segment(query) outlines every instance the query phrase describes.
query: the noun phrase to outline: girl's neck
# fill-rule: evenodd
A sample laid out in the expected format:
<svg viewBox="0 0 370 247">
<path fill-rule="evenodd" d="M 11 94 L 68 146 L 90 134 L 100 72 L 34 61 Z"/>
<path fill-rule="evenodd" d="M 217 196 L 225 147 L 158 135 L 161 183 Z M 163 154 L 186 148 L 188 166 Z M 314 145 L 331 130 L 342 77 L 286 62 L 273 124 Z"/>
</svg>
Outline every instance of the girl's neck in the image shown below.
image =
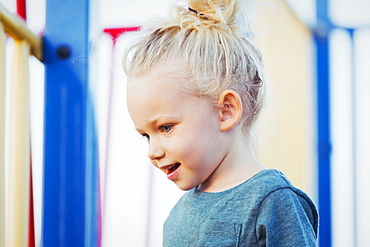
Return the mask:
<svg viewBox="0 0 370 247">
<path fill-rule="evenodd" d="M 264 169 L 266 168 L 255 159 L 254 153 L 251 146 L 249 142 L 246 142 L 244 138 L 236 138 L 234 145 L 230 145 L 229 149 L 224 158 L 217 168 L 209 178 L 203 183 L 199 185 L 198 190 L 206 192 L 219 192 L 227 190 L 236 186 L 242 183 Z"/>
</svg>

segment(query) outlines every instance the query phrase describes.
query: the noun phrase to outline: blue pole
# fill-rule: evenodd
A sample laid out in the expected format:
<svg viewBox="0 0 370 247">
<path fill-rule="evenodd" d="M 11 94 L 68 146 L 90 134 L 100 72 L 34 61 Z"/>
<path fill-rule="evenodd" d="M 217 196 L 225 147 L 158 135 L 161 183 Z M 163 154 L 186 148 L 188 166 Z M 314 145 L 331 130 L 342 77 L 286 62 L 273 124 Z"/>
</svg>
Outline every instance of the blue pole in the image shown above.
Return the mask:
<svg viewBox="0 0 370 247">
<path fill-rule="evenodd" d="M 328 247 L 332 246 L 331 211 L 331 149 L 330 120 L 330 65 L 329 52 L 330 42 L 329 38 L 330 28 L 330 21 L 328 15 L 328 0 L 316 0 L 317 26 L 315 32 L 316 54 L 316 64 L 317 78 L 316 82 L 317 94 L 317 130 L 318 152 L 318 171 L 319 203 L 320 222 L 319 235 L 319 245 L 323 247 Z"/>
<path fill-rule="evenodd" d="M 94 118 L 94 111 L 89 88 L 89 68 L 90 64 L 89 49 L 89 38 L 93 30 L 91 20 L 97 20 L 96 1 L 82 0 L 77 1 L 67 0 L 48 0 L 46 6 L 46 22 L 44 42 L 45 66 L 45 115 L 44 150 L 44 182 L 42 243 L 44 247 L 55 246 L 98 246 L 98 188 L 97 140 Z"/>
<path fill-rule="evenodd" d="M 358 226 L 357 222 L 358 216 L 356 206 L 358 200 L 357 185 L 358 187 L 357 178 L 357 163 L 358 165 L 356 153 L 357 147 L 357 134 L 358 136 L 356 125 L 357 125 L 356 102 L 356 89 L 357 85 L 356 78 L 356 62 L 355 39 L 355 35 L 356 29 L 347 29 L 350 37 L 351 47 L 351 76 L 352 74 L 351 83 L 351 96 L 352 100 L 351 105 L 352 117 L 351 115 L 352 123 L 352 157 L 353 177 L 353 200 L 354 208 L 353 212 L 354 224 L 354 233 L 353 246 L 356 247 L 358 246 Z"/>
</svg>

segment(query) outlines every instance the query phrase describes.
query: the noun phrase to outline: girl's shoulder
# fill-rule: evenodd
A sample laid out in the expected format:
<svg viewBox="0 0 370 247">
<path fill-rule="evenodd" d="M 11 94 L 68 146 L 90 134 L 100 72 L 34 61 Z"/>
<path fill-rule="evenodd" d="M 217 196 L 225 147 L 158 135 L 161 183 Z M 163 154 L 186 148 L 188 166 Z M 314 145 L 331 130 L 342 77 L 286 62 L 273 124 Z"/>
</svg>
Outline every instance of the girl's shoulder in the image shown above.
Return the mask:
<svg viewBox="0 0 370 247">
<path fill-rule="evenodd" d="M 258 217 L 267 220 L 280 218 L 282 220 L 284 219 L 289 222 L 294 222 L 293 218 L 299 218 L 303 217 L 307 219 L 311 226 L 316 236 L 318 231 L 319 219 L 318 211 L 314 202 L 305 192 L 298 188 L 294 187 L 287 177 L 281 172 L 276 170 L 266 170 L 265 174 L 261 174 L 262 176 L 257 177 L 255 182 L 261 194 L 260 194 L 257 213 Z"/>
<path fill-rule="evenodd" d="M 243 191 L 248 191 L 258 195 L 264 197 L 276 190 L 287 188 L 295 190 L 295 188 L 289 180 L 282 172 L 275 169 L 264 169 L 247 180 L 234 188 L 236 193 L 244 194 Z"/>
</svg>

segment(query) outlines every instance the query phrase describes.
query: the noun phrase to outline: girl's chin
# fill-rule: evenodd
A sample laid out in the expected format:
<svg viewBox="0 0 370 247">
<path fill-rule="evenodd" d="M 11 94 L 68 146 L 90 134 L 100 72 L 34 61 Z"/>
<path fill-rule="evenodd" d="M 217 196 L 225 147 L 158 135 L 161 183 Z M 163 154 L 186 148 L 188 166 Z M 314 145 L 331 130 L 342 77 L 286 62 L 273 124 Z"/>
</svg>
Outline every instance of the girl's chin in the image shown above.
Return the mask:
<svg viewBox="0 0 370 247">
<path fill-rule="evenodd" d="M 198 186 L 196 185 L 194 185 L 184 184 L 180 182 L 174 181 L 174 182 L 178 187 L 180 189 L 184 191 L 188 191 Z"/>
</svg>

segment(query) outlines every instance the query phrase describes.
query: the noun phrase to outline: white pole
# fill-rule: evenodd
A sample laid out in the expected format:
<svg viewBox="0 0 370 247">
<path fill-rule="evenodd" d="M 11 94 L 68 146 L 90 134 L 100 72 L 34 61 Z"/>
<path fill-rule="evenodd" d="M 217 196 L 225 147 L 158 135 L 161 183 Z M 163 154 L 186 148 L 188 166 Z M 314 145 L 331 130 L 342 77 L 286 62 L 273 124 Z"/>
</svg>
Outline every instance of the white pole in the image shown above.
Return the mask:
<svg viewBox="0 0 370 247">
<path fill-rule="evenodd" d="M 5 242 L 4 237 L 5 239 L 5 150 L 5 94 L 6 76 L 5 71 L 6 73 L 6 59 L 5 61 L 6 56 L 5 52 L 6 38 L 3 28 L 2 24 L 0 22 L 0 246 L 4 246 Z"/>
<path fill-rule="evenodd" d="M 12 75 L 10 89 L 10 103 L 9 107 L 10 111 L 9 128 L 9 177 L 7 213 L 6 247 L 21 247 L 28 245 L 29 215 L 30 169 L 30 123 L 29 100 L 29 73 L 28 60 L 30 53 L 30 47 L 26 40 L 21 41 L 15 40 L 14 60 L 12 66 Z"/>
</svg>

